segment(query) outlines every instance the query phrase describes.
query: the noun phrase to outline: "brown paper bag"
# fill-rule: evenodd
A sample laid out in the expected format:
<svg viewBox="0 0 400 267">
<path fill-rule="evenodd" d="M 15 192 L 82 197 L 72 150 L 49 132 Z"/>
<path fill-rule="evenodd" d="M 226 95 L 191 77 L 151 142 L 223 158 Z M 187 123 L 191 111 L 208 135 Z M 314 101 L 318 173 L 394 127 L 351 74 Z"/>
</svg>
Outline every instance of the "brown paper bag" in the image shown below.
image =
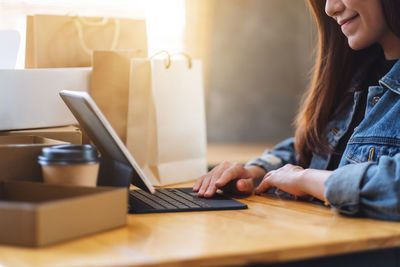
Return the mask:
<svg viewBox="0 0 400 267">
<path fill-rule="evenodd" d="M 130 72 L 130 64 L 132 58 L 141 56 L 135 51 L 94 51 L 93 56 L 93 66 L 91 82 L 91 89 L 90 93 L 92 97 L 123 142 L 126 142 L 127 121 L 128 111 Z"/>
<path fill-rule="evenodd" d="M 123 19 L 111 18 L 94 18 L 71 16 L 43 15 L 27 16 L 26 54 L 25 67 L 30 68 L 80 67 L 91 66 L 92 50 L 131 50 L 135 51 L 143 57 L 147 57 L 147 44 L 146 25 L 144 20 Z"/>
<path fill-rule="evenodd" d="M 129 107 L 127 127 L 127 147 L 138 162 L 153 185 L 162 185 L 173 184 L 193 180 L 207 173 L 206 152 L 206 139 L 205 116 L 204 97 L 201 62 L 196 60 L 192 61 L 183 60 L 141 59 L 133 59 L 131 63 L 131 77 L 129 99 Z"/>
</svg>

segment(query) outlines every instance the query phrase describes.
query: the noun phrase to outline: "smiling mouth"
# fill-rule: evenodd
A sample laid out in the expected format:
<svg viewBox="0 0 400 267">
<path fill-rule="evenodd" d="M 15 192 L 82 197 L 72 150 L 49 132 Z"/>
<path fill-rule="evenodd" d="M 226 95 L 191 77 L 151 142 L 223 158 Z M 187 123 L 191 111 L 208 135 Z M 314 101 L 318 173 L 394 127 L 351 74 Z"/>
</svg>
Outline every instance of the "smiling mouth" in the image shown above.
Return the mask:
<svg viewBox="0 0 400 267">
<path fill-rule="evenodd" d="M 344 26 L 350 23 L 359 16 L 358 14 L 350 18 L 346 19 L 343 20 L 338 22 L 339 25 L 343 27 Z"/>
</svg>

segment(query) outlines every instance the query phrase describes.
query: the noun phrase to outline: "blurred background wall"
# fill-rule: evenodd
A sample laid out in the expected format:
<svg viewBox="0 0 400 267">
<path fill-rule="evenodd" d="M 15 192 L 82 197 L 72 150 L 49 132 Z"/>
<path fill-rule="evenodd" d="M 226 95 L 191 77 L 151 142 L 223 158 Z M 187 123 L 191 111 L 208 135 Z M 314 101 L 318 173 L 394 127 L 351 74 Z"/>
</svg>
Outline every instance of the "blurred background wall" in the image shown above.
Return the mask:
<svg viewBox="0 0 400 267">
<path fill-rule="evenodd" d="M 187 49 L 194 55 L 203 59 L 206 93 L 208 141 L 212 143 L 275 143 L 287 137 L 292 136 L 294 132 L 293 121 L 299 105 L 299 101 L 308 84 L 314 59 L 315 35 L 313 31 L 314 26 L 305 1 L 294 0 L 186 0 L 187 29 L 185 38 Z"/>
</svg>

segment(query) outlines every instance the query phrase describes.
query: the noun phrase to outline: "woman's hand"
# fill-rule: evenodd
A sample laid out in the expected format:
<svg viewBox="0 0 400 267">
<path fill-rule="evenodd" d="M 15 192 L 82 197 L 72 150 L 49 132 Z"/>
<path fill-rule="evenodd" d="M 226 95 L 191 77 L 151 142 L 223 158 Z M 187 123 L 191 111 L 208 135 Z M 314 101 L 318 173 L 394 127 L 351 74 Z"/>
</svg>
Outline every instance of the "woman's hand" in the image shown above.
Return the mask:
<svg viewBox="0 0 400 267">
<path fill-rule="evenodd" d="M 267 173 L 255 191 L 256 194 L 260 194 L 267 191 L 270 187 L 276 187 L 281 190 L 296 196 L 302 197 L 307 195 L 311 195 L 323 201 L 326 200 L 324 196 L 325 186 L 324 184 L 326 180 L 332 173 L 332 171 L 321 170 L 311 169 L 303 169 L 302 167 L 288 164 L 281 168 Z"/>
<path fill-rule="evenodd" d="M 259 185 L 255 191 L 256 194 L 260 194 L 267 191 L 270 187 L 276 187 L 281 190 L 291 194 L 300 197 L 308 194 L 302 190 L 302 183 L 301 178 L 303 177 L 304 171 L 303 167 L 288 164 L 283 167 L 276 170 L 271 171 L 266 174 Z"/>
<path fill-rule="evenodd" d="M 264 169 L 256 166 L 244 167 L 237 163 L 223 162 L 217 166 L 208 173 L 198 179 L 193 188 L 193 192 L 198 192 L 198 197 L 210 197 L 214 195 L 218 188 L 224 191 L 229 191 L 237 193 L 250 194 L 253 190 L 253 178 L 261 178 L 265 173 Z"/>
</svg>

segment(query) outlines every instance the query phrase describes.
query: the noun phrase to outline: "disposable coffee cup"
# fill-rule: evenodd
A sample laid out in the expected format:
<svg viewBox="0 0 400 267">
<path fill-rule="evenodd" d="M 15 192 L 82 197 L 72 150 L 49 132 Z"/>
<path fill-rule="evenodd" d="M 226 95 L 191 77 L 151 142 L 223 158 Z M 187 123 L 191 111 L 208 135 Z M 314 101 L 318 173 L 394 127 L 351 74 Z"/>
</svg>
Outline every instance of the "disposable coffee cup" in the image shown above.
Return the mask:
<svg viewBox="0 0 400 267">
<path fill-rule="evenodd" d="M 47 147 L 42 149 L 42 155 L 40 155 L 38 161 L 41 166 L 44 182 L 54 184 L 63 184 L 81 186 L 88 186 L 92 187 L 96 186 L 99 168 L 100 157 L 99 156 L 96 147 L 89 145 L 60 145 L 58 146 Z"/>
</svg>

